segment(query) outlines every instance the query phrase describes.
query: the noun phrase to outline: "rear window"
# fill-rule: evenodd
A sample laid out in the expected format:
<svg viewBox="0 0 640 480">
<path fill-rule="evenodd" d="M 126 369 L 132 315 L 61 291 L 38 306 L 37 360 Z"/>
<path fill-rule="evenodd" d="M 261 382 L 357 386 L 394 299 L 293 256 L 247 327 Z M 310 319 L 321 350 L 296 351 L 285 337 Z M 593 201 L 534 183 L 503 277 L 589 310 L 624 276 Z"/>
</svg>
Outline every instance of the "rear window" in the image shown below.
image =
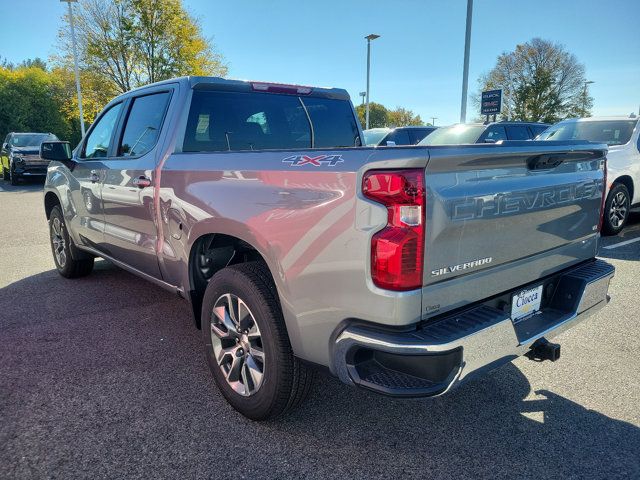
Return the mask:
<svg viewBox="0 0 640 480">
<path fill-rule="evenodd" d="M 226 92 L 195 90 L 193 94 L 183 148 L 184 152 L 207 151 L 229 151 L 275 149 L 295 149 L 349 147 L 355 146 L 358 139 L 358 127 L 350 103 L 345 100 L 319 98 L 269 93 Z"/>
<path fill-rule="evenodd" d="M 626 144 L 630 139 L 637 122 L 637 120 L 605 120 L 599 121 L 561 122 L 551 127 L 541 134 L 538 140 L 586 140 L 601 143 L 605 143 L 610 146 Z"/>
<path fill-rule="evenodd" d="M 418 145 L 445 145 L 468 144 L 475 143 L 486 128 L 484 125 L 473 125 L 458 124 L 447 127 L 443 127 L 436 130 L 423 139 Z"/>
<path fill-rule="evenodd" d="M 526 126 L 522 125 L 506 125 L 506 130 L 509 140 L 526 140 L 530 139 L 530 135 L 528 130 Z"/>
</svg>

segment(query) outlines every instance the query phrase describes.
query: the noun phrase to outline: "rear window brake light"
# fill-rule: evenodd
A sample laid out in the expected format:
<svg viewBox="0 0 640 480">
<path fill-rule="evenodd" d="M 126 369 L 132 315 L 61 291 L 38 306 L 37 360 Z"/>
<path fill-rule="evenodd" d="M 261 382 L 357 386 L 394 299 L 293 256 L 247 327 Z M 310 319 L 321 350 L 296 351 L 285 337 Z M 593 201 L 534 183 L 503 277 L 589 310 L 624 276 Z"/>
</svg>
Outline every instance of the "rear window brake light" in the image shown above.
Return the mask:
<svg viewBox="0 0 640 480">
<path fill-rule="evenodd" d="M 252 89 L 255 91 L 259 91 L 272 93 L 276 93 L 298 95 L 308 95 L 312 93 L 312 87 L 304 86 L 281 84 L 273 83 L 255 82 L 251 82 Z"/>
</svg>

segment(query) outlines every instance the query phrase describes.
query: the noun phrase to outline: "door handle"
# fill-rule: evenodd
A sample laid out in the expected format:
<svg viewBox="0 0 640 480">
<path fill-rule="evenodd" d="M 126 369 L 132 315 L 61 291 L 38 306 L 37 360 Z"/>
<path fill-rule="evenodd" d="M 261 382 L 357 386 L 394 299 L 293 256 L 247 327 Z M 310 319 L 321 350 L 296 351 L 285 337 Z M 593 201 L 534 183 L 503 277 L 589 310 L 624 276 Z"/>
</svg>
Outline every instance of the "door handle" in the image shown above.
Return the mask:
<svg viewBox="0 0 640 480">
<path fill-rule="evenodd" d="M 141 188 L 149 187 L 151 184 L 151 179 L 145 176 L 142 175 L 133 179 L 133 184 L 138 187 Z"/>
<path fill-rule="evenodd" d="M 96 170 L 92 170 L 90 173 L 90 181 L 93 183 L 97 183 L 99 180 L 99 176 L 97 171 Z"/>
</svg>

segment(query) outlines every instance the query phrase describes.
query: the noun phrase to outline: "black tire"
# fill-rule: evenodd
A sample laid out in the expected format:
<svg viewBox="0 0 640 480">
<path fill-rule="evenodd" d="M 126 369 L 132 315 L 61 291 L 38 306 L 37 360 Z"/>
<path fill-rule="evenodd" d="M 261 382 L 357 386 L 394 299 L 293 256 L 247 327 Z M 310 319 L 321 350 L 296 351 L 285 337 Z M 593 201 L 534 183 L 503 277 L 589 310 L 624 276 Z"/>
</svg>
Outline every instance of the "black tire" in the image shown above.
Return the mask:
<svg viewBox="0 0 640 480">
<path fill-rule="evenodd" d="M 16 186 L 20 184 L 19 183 L 20 178 L 13 170 L 10 165 L 9 173 L 10 183 L 12 186 Z"/>
<path fill-rule="evenodd" d="M 627 188 L 624 184 L 618 183 L 613 185 L 606 199 L 603 222 L 603 234 L 608 235 L 617 235 L 625 227 L 628 220 L 630 207 L 630 196 Z"/>
<path fill-rule="evenodd" d="M 313 381 L 314 371 L 294 356 L 286 329 L 275 286 L 267 268 L 262 262 L 249 262 L 228 267 L 219 271 L 211 278 L 204 295 L 202 311 L 202 330 L 207 360 L 215 381 L 222 394 L 231 406 L 246 417 L 255 420 L 264 420 L 276 417 L 301 404 L 307 396 Z M 227 294 L 235 295 L 245 303 L 259 329 L 264 357 L 262 383 L 256 391 L 248 396 L 244 396 L 233 389 L 215 358 L 212 337 L 212 324 L 216 319 L 213 309 L 219 299 Z"/>
<path fill-rule="evenodd" d="M 3 180 L 5 181 L 9 181 L 9 175 L 8 170 L 3 167 L 5 166 L 2 166 Z"/>
<path fill-rule="evenodd" d="M 71 240 L 69 236 L 60 206 L 54 206 L 50 214 L 49 225 L 50 241 L 55 264 L 58 272 L 64 277 L 69 278 L 76 278 L 85 276 L 91 273 L 94 263 L 94 258 L 89 258 L 77 260 L 72 257 L 71 252 Z M 58 254 L 55 253 L 58 249 Z"/>
</svg>

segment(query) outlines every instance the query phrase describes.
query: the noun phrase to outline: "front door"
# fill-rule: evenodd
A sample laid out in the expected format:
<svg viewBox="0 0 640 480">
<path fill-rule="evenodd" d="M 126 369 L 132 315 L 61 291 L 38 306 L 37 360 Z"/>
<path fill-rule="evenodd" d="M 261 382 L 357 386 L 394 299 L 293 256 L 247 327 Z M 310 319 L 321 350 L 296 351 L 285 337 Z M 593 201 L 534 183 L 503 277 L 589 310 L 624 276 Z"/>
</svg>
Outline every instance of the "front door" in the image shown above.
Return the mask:
<svg viewBox="0 0 640 480">
<path fill-rule="evenodd" d="M 102 186 L 102 202 L 105 222 L 104 235 L 104 249 L 112 257 L 144 273 L 156 278 L 161 278 L 157 254 L 158 234 L 155 221 L 154 188 L 156 160 L 156 146 L 171 93 L 170 91 L 162 91 L 132 98 L 127 105 L 128 110 L 116 148 L 114 157 L 105 162 L 106 170 Z"/>
<path fill-rule="evenodd" d="M 105 175 L 106 168 L 105 163 L 108 159 L 111 151 L 116 128 L 123 106 L 121 101 L 105 110 L 94 124 L 80 148 L 74 153 L 74 157 L 68 166 L 69 183 L 70 187 L 68 192 L 69 198 L 62 200 L 69 203 L 69 208 L 64 208 L 71 216 L 66 220 L 71 222 L 70 232 L 74 234 L 74 241 L 101 251 L 104 238 L 104 219 L 101 198 L 101 182 Z"/>
</svg>

